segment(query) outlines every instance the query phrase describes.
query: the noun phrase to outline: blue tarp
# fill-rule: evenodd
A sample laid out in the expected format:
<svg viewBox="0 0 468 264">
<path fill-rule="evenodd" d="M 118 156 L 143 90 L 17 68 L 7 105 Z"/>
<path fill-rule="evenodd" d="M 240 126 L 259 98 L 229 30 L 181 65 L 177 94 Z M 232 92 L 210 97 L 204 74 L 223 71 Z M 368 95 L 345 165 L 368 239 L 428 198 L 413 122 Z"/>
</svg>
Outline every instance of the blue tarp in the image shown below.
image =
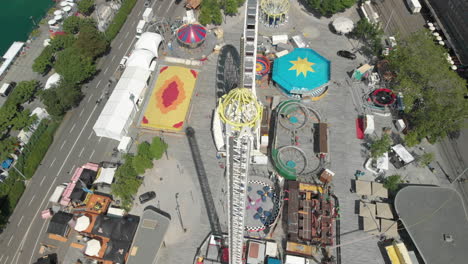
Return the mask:
<svg viewBox="0 0 468 264">
<path fill-rule="evenodd" d="M 268 257 L 267 262 L 267 264 L 281 264 L 281 261 L 278 259 Z"/>
<path fill-rule="evenodd" d="M 2 169 L 6 169 L 10 168 L 11 164 L 13 163 L 13 159 L 11 158 L 8 159 L 2 162 Z"/>
<path fill-rule="evenodd" d="M 322 86 L 330 81 L 330 62 L 312 49 L 304 48 L 296 48 L 290 53 L 275 60 L 273 68 L 273 80 L 283 88 L 289 94 L 294 93 L 301 94 L 310 92 L 310 91 Z"/>
</svg>

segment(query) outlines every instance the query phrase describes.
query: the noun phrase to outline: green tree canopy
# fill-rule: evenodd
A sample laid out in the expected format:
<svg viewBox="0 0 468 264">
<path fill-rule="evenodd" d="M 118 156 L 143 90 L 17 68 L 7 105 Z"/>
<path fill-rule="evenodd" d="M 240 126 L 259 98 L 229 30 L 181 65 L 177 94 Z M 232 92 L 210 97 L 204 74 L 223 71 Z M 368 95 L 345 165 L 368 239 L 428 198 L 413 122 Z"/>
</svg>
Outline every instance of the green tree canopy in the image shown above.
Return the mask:
<svg viewBox="0 0 468 264">
<path fill-rule="evenodd" d="M 163 141 L 160 137 L 154 137 L 152 141 L 151 146 L 150 148 L 153 156 L 157 160 L 161 158 L 164 153 L 167 149 L 168 146 L 167 143 Z"/>
<path fill-rule="evenodd" d="M 239 3 L 238 0 L 226 0 L 224 3 L 224 11 L 226 15 L 236 15 L 238 11 L 238 7 Z"/>
<path fill-rule="evenodd" d="M 16 104 L 22 104 L 28 101 L 32 101 L 32 99 L 34 99 L 35 94 L 37 91 L 39 86 L 39 82 L 35 80 L 30 80 L 32 81 L 25 81 L 19 82 L 11 94 L 9 100 L 11 100 Z"/>
<path fill-rule="evenodd" d="M 139 187 L 143 181 L 136 176 L 138 175 L 133 166 L 134 157 L 128 154 L 125 158 L 125 162 L 116 170 L 115 177 L 115 181 L 111 188 L 112 194 L 122 199 L 122 205 L 127 211 L 131 208 L 133 197 L 137 192 Z"/>
<path fill-rule="evenodd" d="M 76 49 L 72 48 L 68 48 L 58 53 L 57 58 L 55 65 L 55 69 L 62 77 L 66 82 L 76 84 L 80 83 L 89 78 L 97 71 L 92 58 L 79 53 Z"/>
<path fill-rule="evenodd" d="M 152 168 L 153 166 L 152 160 L 142 155 L 137 155 L 133 158 L 132 163 L 132 165 L 135 170 L 138 174 L 143 174 L 148 168 Z"/>
<path fill-rule="evenodd" d="M 2 162 L 9 157 L 10 157 L 10 154 L 14 152 L 15 148 L 17 147 L 18 141 L 15 137 L 7 137 L 9 138 L 2 139 L 0 142 L 0 162 Z"/>
<path fill-rule="evenodd" d="M 51 40 L 50 45 L 53 51 L 57 52 L 72 46 L 75 41 L 75 39 L 74 35 L 70 34 L 66 34 L 64 35 L 57 35 Z"/>
<path fill-rule="evenodd" d="M 94 0 L 82 0 L 77 3 L 78 8 L 78 11 L 83 14 L 88 16 L 89 15 L 93 12 L 94 8 Z"/>
<path fill-rule="evenodd" d="M 393 192 L 398 190 L 400 182 L 401 184 L 402 182 L 402 180 L 400 175 L 392 175 L 385 178 L 383 187 Z"/>
<path fill-rule="evenodd" d="M 25 109 L 23 110 L 18 112 L 16 116 L 11 121 L 12 129 L 16 130 L 20 130 L 31 125 L 36 119 L 37 121 L 37 116 L 35 115 L 31 116 L 31 112 L 29 109 Z"/>
<path fill-rule="evenodd" d="M 371 54 L 377 55 L 381 53 L 382 47 L 381 40 L 382 42 L 382 37 L 384 33 L 382 29 L 380 28 L 379 24 L 374 24 L 369 22 L 366 18 L 361 18 L 356 25 L 356 26 L 351 33 L 351 37 L 352 36 L 363 41 L 367 45 L 364 45 L 362 49 L 370 51 Z"/>
<path fill-rule="evenodd" d="M 54 56 L 54 51 L 52 47 L 50 46 L 46 46 L 39 56 L 35 59 L 33 63 L 32 68 L 33 71 L 41 74 L 45 74 L 49 71 L 53 64 Z"/>
<path fill-rule="evenodd" d="M 385 152 L 389 151 L 392 143 L 392 141 L 389 136 L 389 135 L 384 133 L 380 139 L 376 139 L 372 142 L 370 147 L 371 157 L 375 159 L 376 159 L 384 155 Z"/>
<path fill-rule="evenodd" d="M 148 142 L 144 141 L 138 145 L 138 152 L 137 152 L 139 156 L 142 156 L 147 158 L 148 159 L 152 159 L 154 158 L 153 154 L 151 150 L 151 146 Z"/>
<path fill-rule="evenodd" d="M 204 25 L 211 24 L 216 24 L 218 25 L 222 23 L 222 16 L 220 4 L 218 0 L 203 0 L 201 4 L 201 7 L 199 17 L 199 22 Z"/>
<path fill-rule="evenodd" d="M 356 0 L 306 0 L 305 2 L 308 6 L 317 11 L 323 16 L 330 16 L 336 13 L 341 12 L 348 8 L 352 7 L 356 2 Z"/>
<path fill-rule="evenodd" d="M 83 95 L 80 89 L 80 87 L 73 83 L 68 82 L 62 79 L 57 86 L 41 92 L 40 96 L 49 113 L 54 116 L 60 116 L 64 114 L 68 110 L 78 105 Z"/>
<path fill-rule="evenodd" d="M 84 24 L 80 29 L 80 31 L 76 40 L 74 43 L 74 47 L 76 51 L 85 56 L 93 58 L 103 54 L 108 48 L 108 43 L 104 35 L 100 32 L 91 24 Z"/>
<path fill-rule="evenodd" d="M 405 112 L 410 123 L 409 128 L 409 133 L 405 139 L 409 146 L 416 144 L 425 137 L 434 142 L 444 137 L 449 133 L 457 131 L 462 128 L 468 115 L 468 101 L 463 98 L 466 91 L 466 81 L 451 70 L 446 58 L 446 49 L 440 45 L 436 45 L 430 32 L 426 30 L 422 30 L 403 39 L 399 40 L 398 48 L 393 50 L 388 57 L 391 68 L 397 75 L 392 87 L 398 92 L 402 92 L 404 96 Z"/>
<path fill-rule="evenodd" d="M 79 32 L 80 27 L 82 20 L 82 19 L 76 16 L 70 16 L 63 21 L 63 31 L 67 33 L 76 34 Z"/>
</svg>

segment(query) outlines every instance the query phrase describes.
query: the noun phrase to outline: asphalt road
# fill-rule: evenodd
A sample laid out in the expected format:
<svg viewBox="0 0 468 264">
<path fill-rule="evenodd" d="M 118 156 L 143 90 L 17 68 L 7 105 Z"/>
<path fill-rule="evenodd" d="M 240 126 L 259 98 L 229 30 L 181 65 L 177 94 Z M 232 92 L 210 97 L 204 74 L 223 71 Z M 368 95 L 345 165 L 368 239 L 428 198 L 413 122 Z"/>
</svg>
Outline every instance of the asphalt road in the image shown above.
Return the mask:
<svg viewBox="0 0 468 264">
<path fill-rule="evenodd" d="M 11 217 L 8 225 L 0 236 L 0 264 L 19 263 L 31 263 L 39 257 L 38 251 L 42 237 L 46 236 L 46 222 L 40 216 L 40 212 L 48 207 L 48 199 L 57 185 L 64 182 L 68 182 L 75 168 L 87 162 L 99 162 L 111 159 L 112 149 L 117 146 L 118 141 L 97 137 L 94 133 L 92 128 L 106 102 L 105 98 L 99 105 L 95 101 L 104 94 L 107 88 L 107 82 L 117 68 L 122 57 L 129 52 L 135 42 L 135 29 L 144 9 L 144 1 L 139 0 L 119 34 L 111 45 L 112 49 L 106 57 L 102 58 L 98 65 L 100 71 L 91 82 L 87 84 L 88 88 L 84 88 L 85 97 L 79 106 L 66 115 L 56 135 L 54 140 L 42 163 L 29 183 L 26 190 Z M 151 6 L 157 16 L 171 17 L 178 9 L 180 13 L 182 8 L 175 5 L 175 0 L 158 1 L 153 0 Z"/>
</svg>

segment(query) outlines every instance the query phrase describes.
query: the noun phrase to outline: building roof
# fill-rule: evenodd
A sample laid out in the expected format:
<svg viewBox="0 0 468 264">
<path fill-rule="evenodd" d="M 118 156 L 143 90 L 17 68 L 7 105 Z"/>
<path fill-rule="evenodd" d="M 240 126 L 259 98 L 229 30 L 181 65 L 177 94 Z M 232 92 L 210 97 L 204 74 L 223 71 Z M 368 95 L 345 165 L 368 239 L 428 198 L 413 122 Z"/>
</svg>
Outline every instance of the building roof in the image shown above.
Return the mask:
<svg viewBox="0 0 468 264">
<path fill-rule="evenodd" d="M 374 196 L 384 198 L 388 198 L 388 190 L 385 188 L 384 187 L 382 183 L 375 182 L 371 182 L 372 196 Z"/>
<path fill-rule="evenodd" d="M 67 230 L 68 232 L 69 227 L 68 223 L 72 220 L 73 216 L 73 214 L 68 213 L 60 211 L 53 215 L 50 221 L 47 231 L 47 233 L 52 234 L 54 234 L 62 236 L 66 236 Z"/>
<path fill-rule="evenodd" d="M 376 216 L 380 218 L 392 219 L 394 218 L 390 203 L 376 203 L 376 212 L 377 212 Z"/>
<path fill-rule="evenodd" d="M 279 58 L 274 61 L 273 74 L 273 80 L 283 88 L 287 92 L 300 94 L 309 92 L 328 83 L 330 79 L 330 61 L 329 61 L 313 50 L 308 48 L 296 48 L 290 53 Z"/>
<path fill-rule="evenodd" d="M 3 59 L 7 60 L 9 59 L 13 59 L 18 53 L 21 50 L 25 43 L 23 42 L 14 42 L 10 47 L 5 53 L 3 56 Z"/>
<path fill-rule="evenodd" d="M 134 264 L 147 263 L 149 264 L 157 262 L 157 255 L 163 241 L 171 220 L 169 215 L 152 206 L 147 206 L 143 212 L 142 218 L 135 236 L 132 246 L 132 248 L 127 260 L 127 264 Z"/>
<path fill-rule="evenodd" d="M 372 183 L 368 181 L 356 180 L 355 183 L 355 189 L 357 194 L 360 195 L 365 195 L 370 196 L 372 193 L 371 184 Z"/>
<path fill-rule="evenodd" d="M 395 198 L 395 209 L 399 217 L 417 248 L 425 263 L 450 263 L 457 264 L 466 263 L 466 245 L 468 245 L 468 222 L 465 208 L 459 194 L 455 190 L 448 188 L 425 186 L 407 186 L 399 191 Z M 446 242 L 443 237 L 450 234 L 453 238 L 453 242 Z"/>
<path fill-rule="evenodd" d="M 389 238 L 397 238 L 399 237 L 398 230 L 398 225 L 396 221 L 385 219 L 381 218 L 380 220 L 381 232 L 386 234 L 384 235 Z"/>
<path fill-rule="evenodd" d="M 359 215 L 363 217 L 374 218 L 375 218 L 376 214 L 376 205 L 371 203 L 367 203 L 360 201 L 360 204 Z"/>
<path fill-rule="evenodd" d="M 363 223 L 364 231 L 369 233 L 373 235 L 376 235 L 380 233 L 380 223 L 378 219 L 370 217 L 363 217 Z"/>
</svg>

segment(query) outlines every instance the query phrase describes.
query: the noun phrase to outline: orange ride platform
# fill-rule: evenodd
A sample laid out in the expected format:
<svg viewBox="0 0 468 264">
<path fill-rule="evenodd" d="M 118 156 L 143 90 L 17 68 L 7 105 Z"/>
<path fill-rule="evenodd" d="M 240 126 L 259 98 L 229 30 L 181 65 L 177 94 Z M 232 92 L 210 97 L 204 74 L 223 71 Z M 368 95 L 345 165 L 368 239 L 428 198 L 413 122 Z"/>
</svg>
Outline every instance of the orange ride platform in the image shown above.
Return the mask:
<svg viewBox="0 0 468 264">
<path fill-rule="evenodd" d="M 165 130 L 178 131 L 182 130 L 189 107 L 198 74 L 198 72 L 188 68 L 176 66 L 166 66 L 161 69 L 157 80 L 148 103 L 141 123 L 141 127 L 156 130 Z"/>
</svg>

